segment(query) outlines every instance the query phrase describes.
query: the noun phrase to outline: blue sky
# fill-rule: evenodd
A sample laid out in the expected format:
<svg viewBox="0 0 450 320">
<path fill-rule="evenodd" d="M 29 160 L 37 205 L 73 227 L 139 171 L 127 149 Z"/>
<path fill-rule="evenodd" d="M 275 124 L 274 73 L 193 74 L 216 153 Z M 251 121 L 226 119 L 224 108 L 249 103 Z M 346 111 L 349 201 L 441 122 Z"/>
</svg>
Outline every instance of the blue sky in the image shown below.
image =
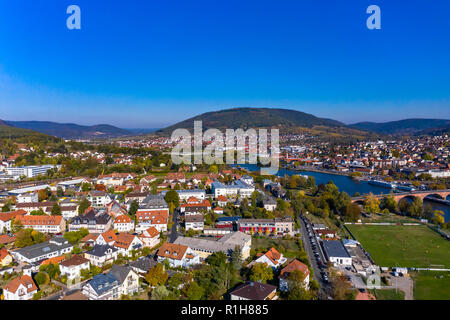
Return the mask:
<svg viewBox="0 0 450 320">
<path fill-rule="evenodd" d="M 349 123 L 361 121 L 387 121 L 413 117 L 450 118 L 450 0 L 425 1 L 339 0 L 306 1 L 224 0 L 159 1 L 149 0 L 106 1 L 94 0 L 16 0 L 0 2 L 0 120 L 45 120 L 86 124 L 108 123 L 126 128 L 161 127 L 204 112 L 234 107 L 273 107 L 290 108 Z M 81 7 L 82 29 L 74 31 L 66 28 L 66 8 L 73 3 Z M 366 7 L 375 3 L 381 7 L 381 30 L 367 30 L 366 25 Z"/>
</svg>

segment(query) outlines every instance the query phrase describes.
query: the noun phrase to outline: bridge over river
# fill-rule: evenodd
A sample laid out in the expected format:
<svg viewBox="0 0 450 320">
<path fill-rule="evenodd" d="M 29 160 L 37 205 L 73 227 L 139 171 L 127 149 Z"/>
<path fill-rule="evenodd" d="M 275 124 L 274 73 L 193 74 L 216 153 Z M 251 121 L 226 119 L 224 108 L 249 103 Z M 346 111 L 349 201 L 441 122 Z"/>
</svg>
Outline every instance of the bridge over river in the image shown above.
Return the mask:
<svg viewBox="0 0 450 320">
<path fill-rule="evenodd" d="M 417 191 L 408 192 L 394 193 L 390 193 L 397 202 L 405 198 L 419 197 L 423 200 L 426 198 L 428 199 L 435 198 L 445 200 L 447 200 L 447 198 L 450 194 L 450 189 L 445 190 L 439 190 Z M 364 201 L 364 197 L 352 197 L 352 202 L 357 203 L 361 203 Z M 376 198 L 381 199 L 387 196 L 386 194 L 381 194 L 373 196 Z"/>
</svg>

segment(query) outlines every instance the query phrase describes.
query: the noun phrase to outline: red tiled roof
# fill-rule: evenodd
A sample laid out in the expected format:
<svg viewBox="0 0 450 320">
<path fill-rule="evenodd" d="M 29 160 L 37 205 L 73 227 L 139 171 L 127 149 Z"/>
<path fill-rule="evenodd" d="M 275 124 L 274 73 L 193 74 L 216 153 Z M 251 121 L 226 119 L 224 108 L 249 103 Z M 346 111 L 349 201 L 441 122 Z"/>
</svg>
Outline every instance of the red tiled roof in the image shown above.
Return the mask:
<svg viewBox="0 0 450 320">
<path fill-rule="evenodd" d="M 122 215 L 118 216 L 115 220 L 114 223 L 130 223 L 132 222 L 131 218 L 126 215 Z"/>
<path fill-rule="evenodd" d="M 157 255 L 161 257 L 173 259 L 177 260 L 181 260 L 183 257 L 188 248 L 188 247 L 183 245 L 170 243 L 165 242 L 160 248 L 158 251 Z"/>
<path fill-rule="evenodd" d="M 31 216 L 19 216 L 15 219 L 20 223 L 25 226 L 38 225 L 60 225 L 62 220 L 62 216 L 49 216 L 45 215 L 39 216 L 33 216 L 29 215 Z"/>
<path fill-rule="evenodd" d="M 36 285 L 31 277 L 27 275 L 24 275 L 11 281 L 5 286 L 4 285 L 4 290 L 14 293 L 16 293 L 16 292 L 21 284 L 24 285 L 27 290 L 27 294 L 35 290 L 37 290 L 37 286 Z"/>
<path fill-rule="evenodd" d="M 280 274 L 280 278 L 286 278 L 290 275 L 289 274 L 297 270 L 299 270 L 305 274 L 305 276 L 307 276 L 311 273 L 310 272 L 307 266 L 303 263 L 296 259 L 295 259 L 289 263 L 286 267 L 281 270 Z"/>
</svg>

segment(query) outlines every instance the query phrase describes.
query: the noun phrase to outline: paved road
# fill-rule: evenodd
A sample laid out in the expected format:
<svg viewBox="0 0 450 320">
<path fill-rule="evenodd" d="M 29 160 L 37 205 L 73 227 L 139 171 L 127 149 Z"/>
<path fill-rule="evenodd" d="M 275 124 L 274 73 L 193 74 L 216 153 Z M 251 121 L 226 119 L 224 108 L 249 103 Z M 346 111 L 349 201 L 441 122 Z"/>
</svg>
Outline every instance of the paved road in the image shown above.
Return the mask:
<svg viewBox="0 0 450 320">
<path fill-rule="evenodd" d="M 177 226 L 180 224 L 177 221 L 177 217 L 179 216 L 179 212 L 178 209 L 175 209 L 173 215 L 173 225 L 168 236 L 168 242 L 173 243 L 177 238 L 177 237 L 181 235 L 177 230 Z"/>
<path fill-rule="evenodd" d="M 301 216 L 299 216 L 299 220 L 301 227 L 301 234 L 304 247 L 308 255 L 309 260 L 314 272 L 314 277 L 319 284 L 320 288 L 319 294 L 319 298 L 326 299 L 328 294 L 327 293 L 329 286 L 328 284 L 324 283 L 322 277 L 320 273 L 321 271 L 318 266 L 314 253 L 305 224 Z M 326 259 L 323 256 L 321 250 L 319 249 L 320 245 L 317 241 L 314 235 L 314 240 L 316 243 L 316 250 L 319 254 L 322 261 L 322 263 L 326 263 Z M 310 224 L 310 228 L 312 232 L 312 227 Z"/>
</svg>

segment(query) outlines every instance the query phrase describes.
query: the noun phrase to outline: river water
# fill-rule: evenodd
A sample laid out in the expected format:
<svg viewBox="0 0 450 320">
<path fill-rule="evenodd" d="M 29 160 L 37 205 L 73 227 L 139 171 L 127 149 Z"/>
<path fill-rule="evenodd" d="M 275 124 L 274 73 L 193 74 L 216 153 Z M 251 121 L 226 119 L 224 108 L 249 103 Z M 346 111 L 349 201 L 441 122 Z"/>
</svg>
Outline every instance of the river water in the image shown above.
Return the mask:
<svg viewBox="0 0 450 320">
<path fill-rule="evenodd" d="M 321 184 L 325 184 L 331 181 L 338 187 L 340 191 L 344 191 L 352 196 L 357 192 L 362 195 L 372 192 L 374 194 L 390 194 L 391 189 L 371 185 L 366 181 L 359 181 L 346 176 L 319 172 L 307 171 L 295 171 L 283 169 L 280 169 L 277 175 L 281 177 L 288 175 L 290 176 L 294 174 L 306 175 L 314 177 L 317 185 Z M 446 222 L 450 221 L 450 206 L 442 204 L 425 199 L 424 202 L 424 206 L 430 204 L 434 210 L 442 210 L 445 214 L 445 220 Z M 257 171 L 259 170 L 258 166 L 250 164 L 242 164 L 238 166 L 249 171 Z M 235 168 L 237 165 L 233 165 Z"/>
</svg>

